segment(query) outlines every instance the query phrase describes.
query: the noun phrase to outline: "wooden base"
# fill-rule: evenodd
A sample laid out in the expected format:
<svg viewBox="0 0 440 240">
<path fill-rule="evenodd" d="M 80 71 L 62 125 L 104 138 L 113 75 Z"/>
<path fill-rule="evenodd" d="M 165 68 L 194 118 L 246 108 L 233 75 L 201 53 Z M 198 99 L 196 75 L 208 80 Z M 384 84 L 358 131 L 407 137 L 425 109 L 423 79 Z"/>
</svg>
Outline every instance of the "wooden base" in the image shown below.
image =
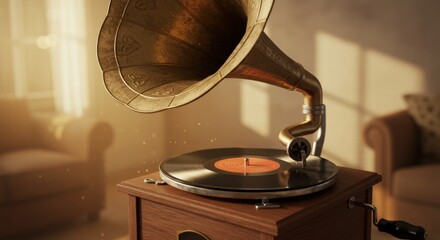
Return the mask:
<svg viewBox="0 0 440 240">
<path fill-rule="evenodd" d="M 125 181 L 117 185 L 118 190 L 127 193 L 129 197 L 129 231 L 130 239 L 148 239 L 152 240 L 179 239 L 177 233 L 188 230 L 199 232 L 211 240 L 226 240 L 247 239 L 251 240 L 288 239 L 353 240 L 351 239 L 370 240 L 371 215 L 368 210 L 361 208 L 348 209 L 348 201 L 351 196 L 355 196 L 359 201 L 371 203 L 373 185 L 381 181 L 379 174 L 346 168 L 340 168 L 336 183 L 330 188 L 317 193 L 299 197 L 272 200 L 272 202 L 279 203 L 282 208 L 272 209 L 256 209 L 255 205 L 259 201 L 210 198 L 193 194 L 165 185 L 147 184 L 143 182 L 144 177 L 159 179 L 158 173 Z"/>
</svg>

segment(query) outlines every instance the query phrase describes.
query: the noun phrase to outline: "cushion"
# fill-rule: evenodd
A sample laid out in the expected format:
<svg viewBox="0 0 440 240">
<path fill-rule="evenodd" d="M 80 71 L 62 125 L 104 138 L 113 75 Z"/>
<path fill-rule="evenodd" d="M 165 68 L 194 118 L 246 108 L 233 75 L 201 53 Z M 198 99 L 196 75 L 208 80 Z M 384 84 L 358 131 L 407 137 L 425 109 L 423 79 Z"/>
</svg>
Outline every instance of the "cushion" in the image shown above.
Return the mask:
<svg viewBox="0 0 440 240">
<path fill-rule="evenodd" d="M 17 149 L 29 146 L 31 139 L 31 132 L 32 130 L 30 113 L 29 113 L 26 101 L 22 99 L 0 99 L 0 152 L 6 151 L 8 150 Z"/>
<path fill-rule="evenodd" d="M 24 150 L 14 151 L 0 154 L 0 192 L 0 202 L 7 203 L 18 201 L 27 200 L 51 194 L 55 194 L 76 188 L 80 188 L 91 184 L 90 175 L 87 168 L 87 162 L 59 152 L 54 152 L 41 149 L 26 149 Z"/>
<path fill-rule="evenodd" d="M 440 207 L 440 191 L 437 190 L 438 186 L 440 186 L 440 164 L 436 163 L 432 164 L 417 165 L 412 167 L 408 167 L 397 169 L 393 175 L 392 186 L 392 193 L 394 197 L 405 199 L 409 201 L 420 203 L 428 204 Z"/>
<path fill-rule="evenodd" d="M 420 128 L 421 139 L 422 149 L 422 155 L 426 157 L 423 159 L 429 159 L 433 160 L 440 161 L 440 96 L 434 97 L 435 96 L 417 95 L 406 95 L 404 97 L 407 103 L 408 107 L 408 111 Z"/>
</svg>

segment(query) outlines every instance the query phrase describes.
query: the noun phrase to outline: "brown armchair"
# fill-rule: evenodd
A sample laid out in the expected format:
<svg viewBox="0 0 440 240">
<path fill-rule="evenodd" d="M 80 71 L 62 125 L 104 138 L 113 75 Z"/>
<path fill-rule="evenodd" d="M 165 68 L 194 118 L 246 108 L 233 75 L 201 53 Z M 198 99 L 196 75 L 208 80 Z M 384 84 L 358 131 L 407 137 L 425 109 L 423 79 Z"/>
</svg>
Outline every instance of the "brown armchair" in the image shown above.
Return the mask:
<svg viewBox="0 0 440 240">
<path fill-rule="evenodd" d="M 9 100 L 1 99 L 0 104 L 0 238 L 10 239 L 10 237 L 66 220 L 75 217 L 87 214 L 91 219 L 98 219 L 100 210 L 104 207 L 104 151 L 110 144 L 112 140 L 112 131 L 108 124 L 91 119 L 60 116 L 53 117 L 47 116 L 34 117 L 30 114 L 25 100 Z"/>
<path fill-rule="evenodd" d="M 375 186 L 373 199 L 373 203 L 378 206 L 379 216 L 390 220 L 395 219 L 404 220 L 424 227 L 430 235 L 440 233 L 440 161 L 436 161 L 437 163 L 422 164 L 421 146 L 420 135 L 420 130 L 411 115 L 406 111 L 401 111 L 396 113 L 376 118 L 367 124 L 364 133 L 366 143 L 374 150 L 375 156 L 375 171 L 382 175 L 383 179 L 381 184 Z"/>
</svg>

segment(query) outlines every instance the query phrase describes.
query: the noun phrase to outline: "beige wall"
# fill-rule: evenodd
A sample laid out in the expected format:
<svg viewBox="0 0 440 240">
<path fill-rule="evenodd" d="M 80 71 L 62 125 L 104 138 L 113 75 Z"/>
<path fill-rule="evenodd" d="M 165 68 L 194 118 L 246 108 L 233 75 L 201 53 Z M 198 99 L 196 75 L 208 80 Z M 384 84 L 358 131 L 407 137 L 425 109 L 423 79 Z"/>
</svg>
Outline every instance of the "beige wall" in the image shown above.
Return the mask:
<svg viewBox="0 0 440 240">
<path fill-rule="evenodd" d="M 358 1 L 341 0 L 337 1 L 284 1 L 276 1 L 269 27 L 272 39 L 288 54 L 301 62 L 320 79 L 323 87 L 327 109 L 328 130 L 323 155 L 328 158 L 342 165 L 367 169 L 372 169 L 372 153 L 362 144 L 362 128 L 365 122 L 376 116 L 406 107 L 401 96 L 408 93 L 440 93 L 439 79 L 440 71 L 438 66 L 440 47 L 438 43 L 440 35 L 438 24 L 440 18 L 436 12 L 440 4 L 435 1 Z"/>
<path fill-rule="evenodd" d="M 332 1 L 320 0 L 310 1 L 276 0 L 266 31 L 271 38 L 286 54 L 302 64 L 319 78 L 323 86 L 327 111 L 327 134 L 322 156 L 341 165 L 364 169 L 372 169 L 372 154 L 362 142 L 362 128 L 365 122 L 376 116 L 404 108 L 402 95 L 408 93 L 440 93 L 439 51 L 440 17 L 436 12 L 440 4 L 434 0 L 424 1 L 403 0 L 371 1 L 362 0 L 358 1 L 344 0 Z M 297 92 L 291 92 L 271 86 L 243 80 L 227 79 L 202 98 L 186 106 L 160 113 L 147 115 L 136 113 L 118 104 L 106 93 L 102 84 L 99 69 L 95 63 L 91 72 L 93 113 L 111 122 L 115 126 L 116 140 L 108 156 L 109 169 L 136 168 L 141 174 L 147 169 L 156 169 L 159 161 L 173 155 L 206 148 L 227 147 L 251 147 L 284 148 L 277 140 L 278 132 L 286 126 L 304 120 L 301 112 L 302 96 Z M 90 35 L 96 34 L 105 15 L 108 4 L 106 0 L 90 1 L 89 16 L 93 23 L 90 28 Z M 96 38 L 90 40 L 91 46 Z M 96 53 L 91 50 L 90 57 Z"/>
</svg>

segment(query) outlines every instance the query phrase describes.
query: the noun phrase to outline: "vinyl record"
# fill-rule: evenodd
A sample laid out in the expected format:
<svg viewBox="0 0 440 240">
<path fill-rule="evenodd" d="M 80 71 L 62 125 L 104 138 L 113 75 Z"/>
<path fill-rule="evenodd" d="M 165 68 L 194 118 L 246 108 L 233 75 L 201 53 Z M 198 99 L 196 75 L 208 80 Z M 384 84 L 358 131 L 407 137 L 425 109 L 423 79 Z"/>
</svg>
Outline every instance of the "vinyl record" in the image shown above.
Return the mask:
<svg viewBox="0 0 440 240">
<path fill-rule="evenodd" d="M 251 199 L 274 198 L 303 195 L 325 189 L 333 184 L 338 171 L 336 165 L 325 159 L 311 156 L 307 160 L 307 165 L 304 169 L 301 163 L 292 160 L 286 155 L 284 150 L 271 149 L 222 148 L 224 149 L 212 149 L 196 151 L 171 158 L 163 162 L 160 166 L 161 178 L 170 185 L 186 191 L 198 194 L 217 197 Z"/>
</svg>

